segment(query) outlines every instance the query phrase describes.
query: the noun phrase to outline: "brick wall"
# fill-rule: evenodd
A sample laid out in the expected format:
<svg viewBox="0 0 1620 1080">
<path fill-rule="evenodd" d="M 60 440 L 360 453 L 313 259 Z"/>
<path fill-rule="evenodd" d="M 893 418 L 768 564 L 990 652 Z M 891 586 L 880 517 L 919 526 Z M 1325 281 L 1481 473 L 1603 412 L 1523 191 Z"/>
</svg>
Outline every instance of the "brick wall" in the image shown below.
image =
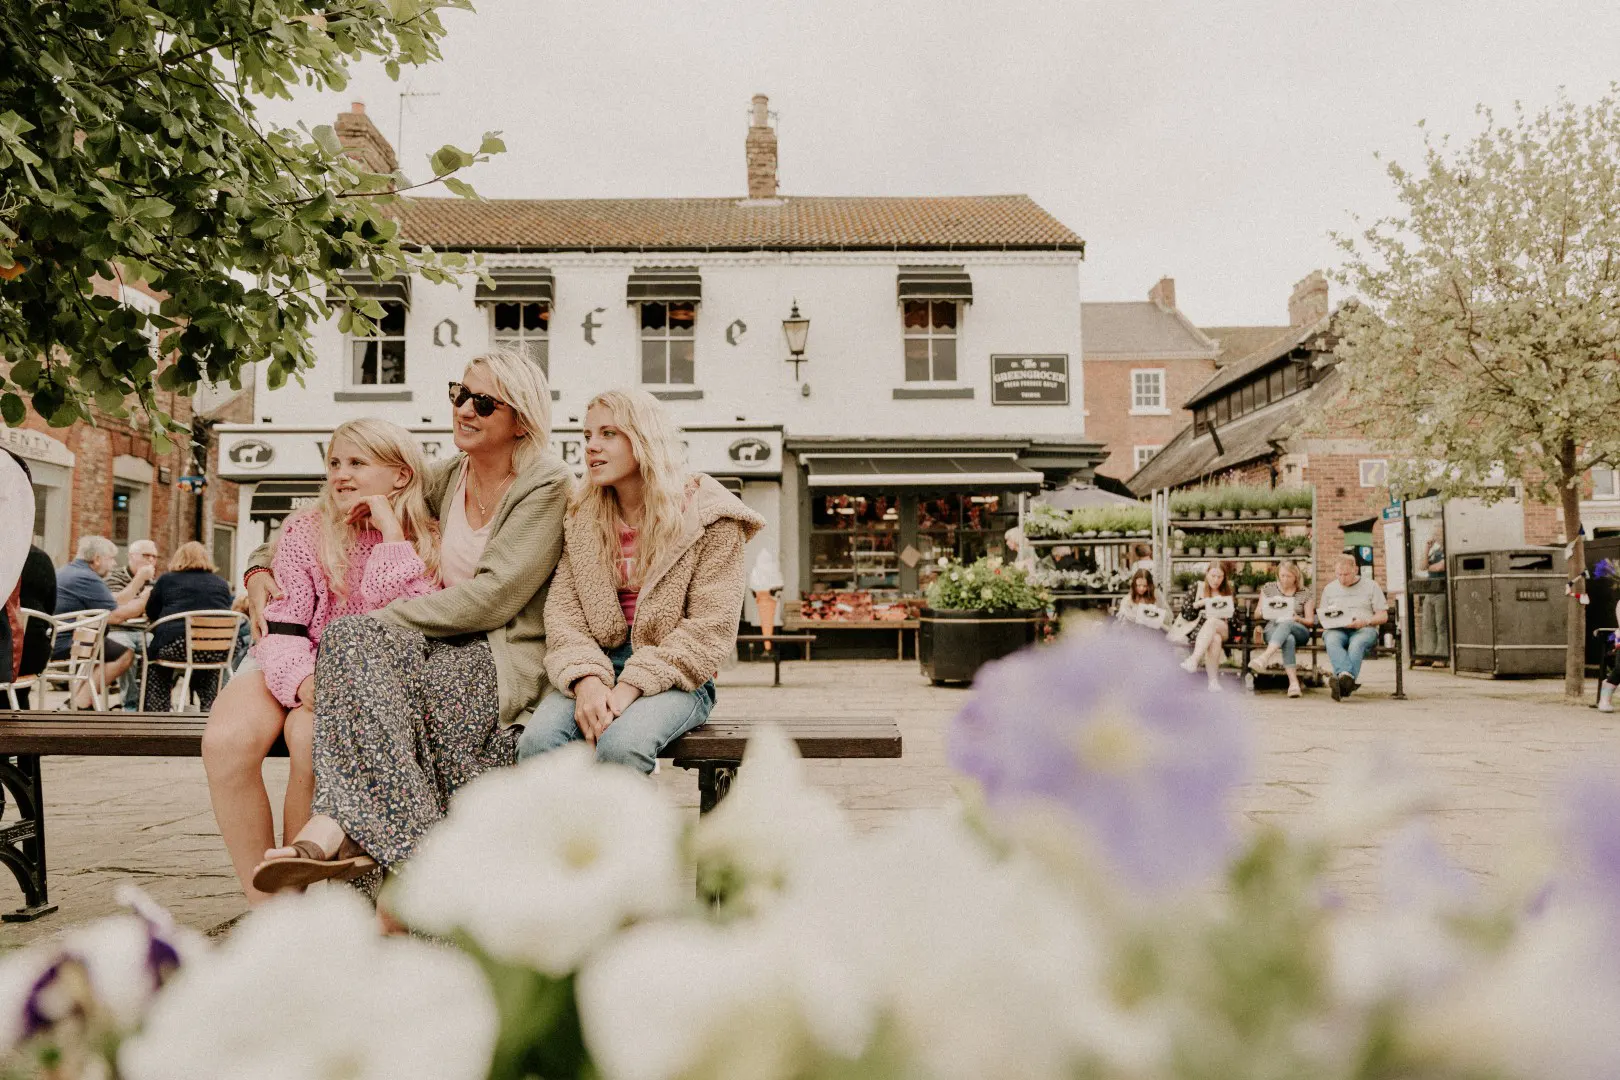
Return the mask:
<svg viewBox="0 0 1620 1080">
<path fill-rule="evenodd" d="M 1341 524 L 1371 517 L 1378 518 L 1373 527 L 1374 576 L 1381 586 L 1387 587 L 1388 583 L 1381 510 L 1389 504 L 1388 487 L 1360 487 L 1360 469 L 1362 460 L 1383 456 L 1369 449 L 1365 452 L 1309 453 L 1304 466 L 1304 479 L 1316 489 L 1316 581 L 1324 584 L 1332 575 L 1334 557 L 1345 547 Z"/>
<path fill-rule="evenodd" d="M 1084 359 L 1084 390 L 1086 414 L 1086 437 L 1105 444 L 1110 454 L 1096 471 L 1123 482 L 1135 472 L 1134 446 L 1165 446 L 1187 425 L 1189 416 L 1180 405 L 1213 376 L 1216 370 L 1213 360 L 1138 360 L 1092 359 Z M 1131 415 L 1133 369 L 1162 369 L 1165 373 L 1165 400 L 1170 415 L 1158 416 Z"/>
</svg>

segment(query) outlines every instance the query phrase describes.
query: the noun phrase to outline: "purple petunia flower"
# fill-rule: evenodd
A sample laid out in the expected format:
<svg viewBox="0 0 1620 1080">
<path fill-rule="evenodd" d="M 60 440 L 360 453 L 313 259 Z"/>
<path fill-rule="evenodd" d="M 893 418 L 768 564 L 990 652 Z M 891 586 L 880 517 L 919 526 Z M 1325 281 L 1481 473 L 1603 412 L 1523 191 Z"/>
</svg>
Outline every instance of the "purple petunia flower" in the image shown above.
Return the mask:
<svg viewBox="0 0 1620 1080">
<path fill-rule="evenodd" d="M 1159 636 L 1118 628 L 1066 640 L 1054 646 L 1026 650 L 981 669 L 969 699 L 949 730 L 948 753 L 953 766 L 979 781 L 992 808 L 1042 802 L 1058 805 L 1090 832 L 1114 869 L 1137 886 L 1158 890 L 1200 878 L 1225 863 L 1235 839 L 1227 798 L 1249 772 L 1250 732 L 1228 697 L 1206 693 L 1203 676 L 1188 676 Z"/>
<path fill-rule="evenodd" d="M 1580 776 L 1570 789 L 1566 801 L 1565 829 L 1576 864 L 1575 870 L 1583 890 L 1596 900 L 1607 905 L 1620 922 L 1620 784 L 1611 776 L 1592 771 Z"/>
</svg>

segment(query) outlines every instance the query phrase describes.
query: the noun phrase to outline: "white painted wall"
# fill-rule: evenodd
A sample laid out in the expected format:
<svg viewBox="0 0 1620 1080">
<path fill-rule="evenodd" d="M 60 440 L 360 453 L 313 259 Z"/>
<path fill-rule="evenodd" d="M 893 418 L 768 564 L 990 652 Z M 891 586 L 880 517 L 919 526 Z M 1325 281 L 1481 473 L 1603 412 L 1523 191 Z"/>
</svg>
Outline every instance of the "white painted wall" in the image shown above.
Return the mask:
<svg viewBox="0 0 1620 1080">
<path fill-rule="evenodd" d="M 949 434 L 1084 435 L 1078 259 L 1070 253 L 767 253 L 641 257 L 618 253 L 486 257 L 488 265 L 544 265 L 557 279 L 550 350 L 557 424 L 579 415 L 591 394 L 607 387 L 639 383 L 639 312 L 625 301 L 627 277 L 636 265 L 697 265 L 704 281 L 696 338 L 696 388 L 705 392 L 702 401 L 669 401 L 672 416 L 683 425 L 737 421 L 781 423 L 789 435 L 935 436 Z M 445 422 L 448 412 L 443 388 L 488 341 L 486 312 L 475 304 L 474 289 L 414 281 L 407 327 L 407 377 L 413 400 L 336 402 L 333 395 L 346 387 L 347 346 L 333 319 L 314 332 L 318 366 L 281 390 L 269 391 L 260 370 L 256 413 L 279 424 L 333 425 L 357 416 L 381 416 L 406 425 Z M 958 336 L 959 386 L 973 388 L 973 400 L 895 401 L 891 392 L 904 385 L 902 329 L 894 282 L 900 264 L 963 264 L 973 281 L 974 302 L 967 307 Z M 991 353 L 1068 354 L 1071 386 L 1068 406 L 991 406 L 989 365 Z M 802 381 L 811 388 L 807 397 L 794 377 L 780 324 L 795 299 L 811 323 Z M 447 317 L 456 323 L 458 344 L 433 345 L 434 327 Z M 726 328 L 740 318 L 748 327 L 734 346 L 726 342 Z M 598 324 L 594 345 L 586 344 L 581 324 L 590 314 Z"/>
</svg>

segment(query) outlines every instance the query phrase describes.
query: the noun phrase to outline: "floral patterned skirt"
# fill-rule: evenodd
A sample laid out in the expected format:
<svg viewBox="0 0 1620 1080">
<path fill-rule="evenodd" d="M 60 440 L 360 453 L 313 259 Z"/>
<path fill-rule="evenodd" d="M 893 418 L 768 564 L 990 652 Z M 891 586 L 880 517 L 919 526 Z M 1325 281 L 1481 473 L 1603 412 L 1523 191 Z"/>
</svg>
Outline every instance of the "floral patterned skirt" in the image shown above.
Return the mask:
<svg viewBox="0 0 1620 1080">
<path fill-rule="evenodd" d="M 445 815 L 452 794 L 486 770 L 514 763 L 516 730 L 500 727 L 496 671 L 488 639 L 481 634 L 455 640 L 430 639 L 415 631 L 387 625 L 367 616 L 351 616 L 332 621 L 323 634 L 316 667 L 316 720 L 313 756 L 316 786 L 312 812 L 332 816 L 385 870 L 409 858 L 425 833 Z"/>
</svg>

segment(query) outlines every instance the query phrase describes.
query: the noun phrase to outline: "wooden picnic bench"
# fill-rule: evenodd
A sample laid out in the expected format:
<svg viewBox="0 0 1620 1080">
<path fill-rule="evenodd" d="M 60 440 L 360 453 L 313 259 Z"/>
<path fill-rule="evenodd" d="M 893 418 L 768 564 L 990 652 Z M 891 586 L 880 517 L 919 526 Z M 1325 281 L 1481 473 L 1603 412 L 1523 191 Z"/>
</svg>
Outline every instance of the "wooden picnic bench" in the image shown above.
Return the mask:
<svg viewBox="0 0 1620 1080">
<path fill-rule="evenodd" d="M 42 757 L 199 757 L 206 717 L 194 714 L 12 711 L 0 709 L 0 814 L 7 793 L 18 810 L 18 820 L 0 828 L 0 861 L 12 872 L 24 894 L 24 907 L 0 915 L 4 922 L 29 921 L 57 910 L 48 897 L 44 795 L 41 774 Z M 676 740 L 659 755 L 681 768 L 697 770 L 702 814 L 711 811 L 727 793 L 741 765 L 749 735 L 762 725 L 774 725 L 794 739 L 802 756 L 808 759 L 895 759 L 901 757 L 902 739 L 893 719 L 865 717 L 827 717 L 760 720 L 715 719 Z M 285 756 L 285 748 L 278 742 L 271 756 Z"/>
<path fill-rule="evenodd" d="M 816 634 L 739 634 L 736 638 L 737 643 L 758 644 L 782 643 L 801 645 L 803 660 L 810 660 L 811 648 L 816 639 Z M 783 656 L 780 648 L 768 650 L 773 663 L 773 687 L 780 687 L 780 669 Z"/>
</svg>

